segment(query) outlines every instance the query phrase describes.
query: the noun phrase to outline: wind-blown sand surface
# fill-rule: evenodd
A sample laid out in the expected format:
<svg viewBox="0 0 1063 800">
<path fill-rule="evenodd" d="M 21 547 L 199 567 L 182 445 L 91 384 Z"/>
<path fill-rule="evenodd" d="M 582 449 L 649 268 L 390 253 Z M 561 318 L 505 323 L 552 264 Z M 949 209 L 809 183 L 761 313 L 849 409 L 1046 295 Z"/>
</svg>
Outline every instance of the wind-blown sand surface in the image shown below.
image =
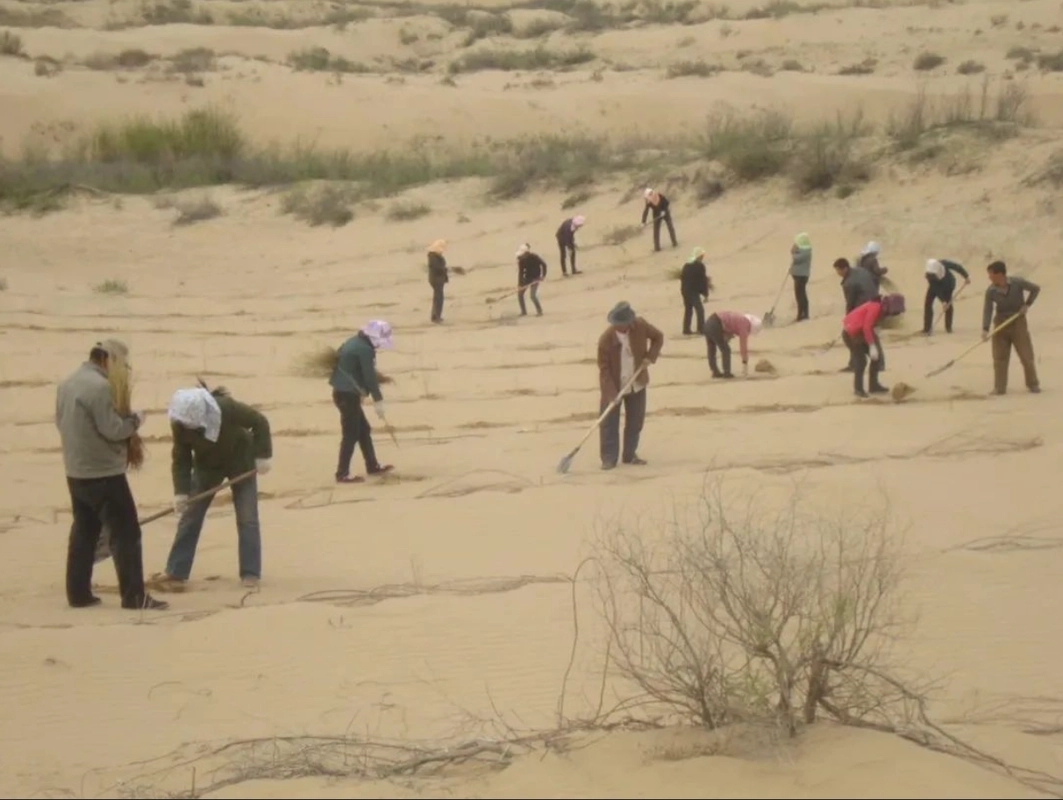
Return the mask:
<svg viewBox="0 0 1063 800">
<path fill-rule="evenodd" d="M 1063 337 L 1056 273 L 1063 250 L 1058 184 L 1026 184 L 1061 147 L 1063 75 L 1031 69 L 1027 87 L 1038 126 L 945 163 L 883 168 L 853 196 L 795 199 L 777 182 L 733 188 L 704 208 L 668 175 L 646 176 L 672 198 L 680 249 L 653 254 L 649 230 L 619 247 L 602 243 L 606 230 L 638 222 L 641 183 L 604 176 L 578 210 L 561 211 L 565 192 L 537 190 L 510 202 L 487 201 L 477 179 L 411 189 L 403 197 L 431 205 L 431 214 L 409 222 L 386 221 L 383 205 L 360 205 L 348 226 L 312 228 L 280 212 L 278 191 L 211 188 L 223 215 L 196 225 L 173 227 L 173 211 L 147 197 L 80 198 L 56 214 L 0 217 L 0 344 L 0 565 L 0 793 L 6 796 L 153 796 L 207 786 L 225 754 L 194 766 L 190 756 L 232 739 L 351 734 L 416 741 L 485 737 L 471 719 L 503 718 L 515 728 L 550 728 L 573 644 L 572 575 L 598 525 L 618 517 L 661 519 L 699 493 L 708 470 L 765 485 L 800 477 L 802 493 L 824 510 L 884 491 L 908 528 L 906 604 L 920 616 L 914 633 L 898 645 L 905 669 L 941 680 L 931 710 L 955 733 L 1014 764 L 1063 775 L 1059 630 L 1063 448 L 1058 383 Z M 979 79 L 954 74 L 961 60 L 980 60 L 994 81 L 1015 67 L 1004 55 L 1015 46 L 1063 49 L 1063 12 L 1056 0 L 846 8 L 767 19 L 660 25 L 588 35 L 550 34 L 551 47 L 576 38 L 620 70 L 589 63 L 533 89 L 534 73 L 475 72 L 440 86 L 443 69 L 464 35 L 430 14 L 285 30 L 219 24 L 245 3 L 201 2 L 216 22 L 113 28 L 138 5 L 89 0 L 50 4 L 0 2 L 10 14 L 48 7 L 67 15 L 72 27 L 16 27 L 29 55 L 71 60 L 55 77 L 35 76 L 32 60 L 0 57 L 0 137 L 11 158 L 25 141 L 61 140 L 91 123 L 139 111 L 173 115 L 214 101 L 229 104 L 253 138 L 369 149 L 429 136 L 449 144 L 559 130 L 618 135 L 695 131 L 716 100 L 744 108 L 784 105 L 808 121 L 859 105 L 878 123 L 920 90 L 945 94 Z M 236 577 L 234 520 L 227 496 L 210 513 L 189 587 L 164 614 L 129 614 L 108 594 L 103 609 L 69 610 L 63 599 L 63 570 L 70 513 L 53 414 L 55 386 L 108 333 L 129 342 L 137 376 L 135 403 L 146 409 L 147 465 L 129 478 L 143 515 L 171 503 L 167 398 L 199 377 L 264 410 L 274 430 L 274 471 L 260 479 L 264 572 L 261 592 L 246 595 Z M 235 783 L 213 797 L 491 796 L 1038 797 L 1019 782 L 886 734 L 822 723 L 787 743 L 761 734 L 674 730 L 588 734 L 577 750 L 518 758 L 503 772 L 457 768 L 437 778 L 368 782 L 326 776 Z M 378 425 L 374 442 L 395 475 L 358 487 L 332 484 L 339 425 L 326 382 L 292 376 L 295 360 L 319 344 L 337 345 L 373 317 L 393 323 L 396 347 L 378 358 L 398 449 Z M 640 467 L 600 473 L 594 436 L 565 477 L 554 469 L 594 420 L 598 399 L 595 346 L 609 308 L 625 299 L 667 336 L 651 385 Z M 811 322 L 796 326 L 789 283 L 776 310 L 780 323 L 752 340 L 752 361 L 770 359 L 778 375 L 713 383 L 700 338 L 680 336 L 682 305 L 672 272 L 699 243 L 716 286 L 707 309 L 763 314 L 774 303 L 794 233 L 812 235 Z M 888 383 L 904 380 L 918 389 L 905 404 L 854 400 L 842 348 L 822 349 L 838 332 L 845 305 L 830 263 L 872 239 L 909 305 L 903 329 L 884 332 Z M 978 340 L 986 264 L 997 257 L 1044 289 L 1029 318 L 1044 393 L 1029 396 L 1013 357 L 1009 395 L 994 398 L 988 345 L 932 380 L 922 377 Z M 201 45 L 221 55 L 201 87 L 140 71 L 86 70 L 74 61 L 134 47 L 165 57 Z M 926 258 L 949 257 L 969 267 L 974 283 L 957 301 L 956 332 L 919 338 Z M 581 631 L 566 692 L 567 714 L 594 710 L 605 650 L 586 587 L 578 587 Z M 381 69 L 410 56 L 435 61 L 430 72 L 401 76 L 295 72 L 282 63 L 290 51 L 313 45 Z M 485 303 L 514 285 L 513 249 L 525 240 L 550 263 L 541 317 L 517 318 L 516 298 Z M 436 237 L 449 239 L 448 261 L 469 271 L 449 282 L 444 326 L 431 326 L 423 248 Z M 561 279 L 553 232 L 574 211 L 585 214 L 579 276 Z M 173 534 L 173 517 L 144 526 L 145 572 L 161 571 Z M 665 65 L 688 57 L 724 63 L 730 70 L 711 78 L 663 79 Z M 765 77 L 736 70 L 739 50 L 774 64 L 797 58 L 806 70 Z M 386 588 L 362 603 L 322 602 L 311 593 Z M 923 49 L 943 54 L 947 66 L 925 77 L 910 66 Z M 879 60 L 874 75 L 836 76 L 836 71 L 870 56 Z M 103 280 L 126 281 L 127 295 L 94 293 Z M 1012 547 L 972 548 L 970 542 L 1008 536 Z M 100 564 L 96 581 L 114 584 L 112 567 Z M 311 5 L 260 3 L 276 13 Z"/>
</svg>

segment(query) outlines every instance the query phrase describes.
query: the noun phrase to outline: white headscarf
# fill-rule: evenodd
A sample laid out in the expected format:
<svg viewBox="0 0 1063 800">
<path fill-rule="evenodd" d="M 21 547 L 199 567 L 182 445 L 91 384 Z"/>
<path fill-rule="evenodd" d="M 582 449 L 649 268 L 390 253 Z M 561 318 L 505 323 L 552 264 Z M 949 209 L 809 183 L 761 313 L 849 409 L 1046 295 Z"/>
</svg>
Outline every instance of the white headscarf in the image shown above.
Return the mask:
<svg viewBox="0 0 1063 800">
<path fill-rule="evenodd" d="M 388 322 L 381 320 L 372 320 L 361 331 L 369 338 L 375 349 L 390 349 L 392 346 L 392 328 Z"/>
<path fill-rule="evenodd" d="M 944 278 L 946 273 L 946 268 L 938 259 L 929 259 L 926 264 L 925 273 L 933 276 L 939 280 Z"/>
<path fill-rule="evenodd" d="M 171 398 L 168 410 L 168 416 L 171 421 L 190 429 L 204 429 L 204 438 L 213 443 L 218 442 L 222 420 L 221 410 L 216 400 L 206 389 L 200 388 L 176 390 Z"/>
<path fill-rule="evenodd" d="M 519 246 L 515 254 L 518 258 L 525 254 L 530 253 L 530 246 L 527 242 Z"/>
<path fill-rule="evenodd" d="M 760 318 L 751 314 L 745 314 L 746 319 L 751 323 L 751 333 L 756 334 L 760 332 L 763 324 Z"/>
<path fill-rule="evenodd" d="M 872 254 L 878 255 L 880 252 L 880 245 L 874 241 L 869 241 L 865 246 L 861 252 L 861 256 Z"/>
</svg>

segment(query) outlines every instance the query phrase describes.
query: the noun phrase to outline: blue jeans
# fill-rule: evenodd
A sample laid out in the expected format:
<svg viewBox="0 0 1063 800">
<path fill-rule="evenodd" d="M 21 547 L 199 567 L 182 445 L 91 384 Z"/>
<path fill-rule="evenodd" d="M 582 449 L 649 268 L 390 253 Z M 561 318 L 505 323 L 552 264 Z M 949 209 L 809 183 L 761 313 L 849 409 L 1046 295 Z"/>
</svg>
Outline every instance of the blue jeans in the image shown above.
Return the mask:
<svg viewBox="0 0 1063 800">
<path fill-rule="evenodd" d="M 530 285 L 530 297 L 538 315 L 542 315 L 542 308 L 537 296 L 538 283 Z M 526 315 L 527 312 L 524 295 L 527 287 L 520 289 L 517 295 L 520 309 L 522 315 Z"/>
<path fill-rule="evenodd" d="M 238 534 L 239 569 L 241 578 L 260 578 L 261 568 L 261 544 L 257 500 L 257 476 L 252 476 L 231 487 Z M 205 499 L 191 504 L 180 517 L 175 538 L 167 562 L 166 573 L 173 578 L 187 580 L 190 575 L 198 542 L 207 513 L 214 495 Z M 197 477 L 193 472 L 192 495 L 210 488 L 201 486 Z"/>
</svg>

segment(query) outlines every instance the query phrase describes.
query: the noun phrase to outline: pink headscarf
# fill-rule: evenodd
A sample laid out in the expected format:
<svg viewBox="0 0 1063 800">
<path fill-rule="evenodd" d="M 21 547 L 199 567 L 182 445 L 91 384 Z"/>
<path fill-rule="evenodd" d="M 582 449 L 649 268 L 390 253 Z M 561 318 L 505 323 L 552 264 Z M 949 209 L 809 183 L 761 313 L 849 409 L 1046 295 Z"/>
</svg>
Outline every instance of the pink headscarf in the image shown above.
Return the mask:
<svg viewBox="0 0 1063 800">
<path fill-rule="evenodd" d="M 585 222 L 585 217 L 581 215 L 577 215 L 572 220 L 572 226 L 574 230 L 583 226 Z"/>
<path fill-rule="evenodd" d="M 392 346 L 392 330 L 391 326 L 388 322 L 381 320 L 373 320 L 368 323 L 360 330 L 370 339 L 375 349 L 390 349 Z"/>
</svg>

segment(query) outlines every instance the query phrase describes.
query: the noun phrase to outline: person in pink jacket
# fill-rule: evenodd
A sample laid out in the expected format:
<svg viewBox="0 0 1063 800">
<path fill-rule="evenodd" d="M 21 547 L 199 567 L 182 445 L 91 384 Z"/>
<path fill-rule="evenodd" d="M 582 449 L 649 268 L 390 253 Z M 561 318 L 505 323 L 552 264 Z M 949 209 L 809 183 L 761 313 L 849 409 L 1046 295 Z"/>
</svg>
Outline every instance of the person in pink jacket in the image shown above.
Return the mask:
<svg viewBox="0 0 1063 800">
<path fill-rule="evenodd" d="M 882 386 L 878 379 L 882 360 L 882 348 L 876 329 L 883 319 L 905 312 L 904 295 L 896 294 L 877 297 L 858 306 L 848 313 L 843 320 L 843 340 L 849 349 L 852 356 L 854 367 L 854 393 L 859 397 L 866 398 L 869 394 L 864 390 L 863 377 L 870 360 L 869 392 L 877 394 L 889 392 L 888 387 Z"/>
<path fill-rule="evenodd" d="M 731 351 L 728 342 L 736 335 L 739 339 L 739 346 L 743 372 L 743 377 L 748 376 L 748 337 L 762 330 L 762 319 L 753 315 L 721 310 L 712 314 L 706 319 L 703 331 L 707 344 L 709 366 L 714 378 L 733 378 L 731 371 Z M 717 349 L 721 351 L 723 371 L 720 371 L 717 365 Z"/>
</svg>

